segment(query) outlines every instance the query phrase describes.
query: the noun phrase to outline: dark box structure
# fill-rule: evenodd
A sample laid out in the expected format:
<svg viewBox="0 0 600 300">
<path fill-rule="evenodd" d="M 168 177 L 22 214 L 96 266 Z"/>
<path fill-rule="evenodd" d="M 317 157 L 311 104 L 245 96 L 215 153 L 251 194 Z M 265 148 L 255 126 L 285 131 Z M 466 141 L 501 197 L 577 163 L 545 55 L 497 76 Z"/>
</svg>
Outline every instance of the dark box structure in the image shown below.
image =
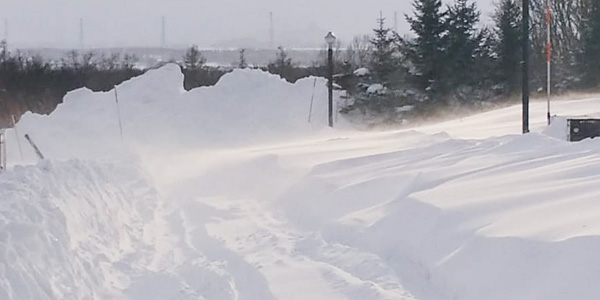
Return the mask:
<svg viewBox="0 0 600 300">
<path fill-rule="evenodd" d="M 594 138 L 600 136 L 600 119 L 569 119 L 567 120 L 569 136 L 569 141 L 576 142 L 589 138 Z"/>
</svg>

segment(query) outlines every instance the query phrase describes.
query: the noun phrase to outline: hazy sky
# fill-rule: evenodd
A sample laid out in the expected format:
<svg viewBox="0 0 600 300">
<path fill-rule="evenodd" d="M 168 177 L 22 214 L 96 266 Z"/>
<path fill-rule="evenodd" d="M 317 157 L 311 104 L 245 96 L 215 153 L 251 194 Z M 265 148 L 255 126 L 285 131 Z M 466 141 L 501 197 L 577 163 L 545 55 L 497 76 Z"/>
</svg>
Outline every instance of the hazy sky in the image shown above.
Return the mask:
<svg viewBox="0 0 600 300">
<path fill-rule="evenodd" d="M 394 12 L 398 11 L 399 31 L 408 32 L 403 13 L 411 13 L 411 0 L 0 0 L 0 18 L 9 21 L 8 40 L 15 47 L 79 47 L 79 19 L 84 19 L 84 39 L 86 47 L 161 46 L 161 17 L 165 16 L 167 25 L 167 45 L 172 46 L 183 46 L 197 44 L 203 47 L 220 46 L 242 47 L 252 44 L 269 45 L 269 11 L 274 13 L 275 44 L 289 47 L 310 46 L 319 46 L 328 30 L 333 30 L 343 42 L 350 40 L 354 35 L 370 33 L 381 10 L 390 27 L 394 27 Z M 486 20 L 492 8 L 492 0 L 477 0 Z M 4 28 L 4 22 L 0 22 L 0 28 Z"/>
</svg>

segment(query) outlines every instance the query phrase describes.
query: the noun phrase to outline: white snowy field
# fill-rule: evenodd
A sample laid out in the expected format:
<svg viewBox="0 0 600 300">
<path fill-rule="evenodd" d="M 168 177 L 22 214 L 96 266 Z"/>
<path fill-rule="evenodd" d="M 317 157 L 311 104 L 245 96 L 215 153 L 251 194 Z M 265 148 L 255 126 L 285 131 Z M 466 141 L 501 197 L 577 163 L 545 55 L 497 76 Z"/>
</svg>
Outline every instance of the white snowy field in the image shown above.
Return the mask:
<svg viewBox="0 0 600 300">
<path fill-rule="evenodd" d="M 335 131 L 326 127 L 326 81 L 317 79 L 311 123 L 307 123 L 315 78 L 303 80 L 292 86 L 273 76 L 255 71 L 237 71 L 224 77 L 216 86 L 183 92 L 181 74 L 176 66 L 168 66 L 118 86 L 124 135 L 120 138 L 114 93 L 72 92 L 52 116 L 25 115 L 18 125 L 19 135 L 29 134 L 48 158 L 40 163 L 23 139 L 21 159 L 15 132 L 8 130 L 10 170 L 0 175 L 0 299 L 139 299 L 276 300 L 299 299 L 377 299 L 434 300 L 531 299 L 535 300 L 596 299 L 600 293 L 600 188 L 600 142 L 594 139 L 572 144 L 563 140 L 567 130 L 558 121 L 549 130 L 545 125 L 545 103 L 532 103 L 532 134 L 520 135 L 520 106 L 516 106 L 457 120 L 410 129 L 381 132 L 361 132 L 353 129 L 340 118 Z M 555 102 L 554 112 L 564 117 L 600 113 L 600 98 Z"/>
</svg>

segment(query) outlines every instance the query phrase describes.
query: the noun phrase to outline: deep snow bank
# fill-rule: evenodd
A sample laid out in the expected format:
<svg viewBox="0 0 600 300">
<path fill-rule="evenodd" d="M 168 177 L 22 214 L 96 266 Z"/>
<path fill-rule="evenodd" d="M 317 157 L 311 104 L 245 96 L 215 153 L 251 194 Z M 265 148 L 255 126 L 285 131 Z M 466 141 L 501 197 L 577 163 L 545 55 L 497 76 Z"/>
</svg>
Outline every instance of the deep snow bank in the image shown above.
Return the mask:
<svg viewBox="0 0 600 300">
<path fill-rule="evenodd" d="M 497 137 L 509 135 L 520 135 L 522 131 L 522 105 L 515 105 L 504 108 L 449 121 L 422 126 L 414 129 L 422 132 L 431 133 L 445 132 L 456 138 L 467 139 L 484 139 L 492 137 Z M 553 122 L 552 126 L 548 129 L 547 114 L 547 103 L 544 101 L 532 101 L 530 104 L 530 126 L 531 132 L 542 132 L 546 134 L 562 140 L 566 140 L 567 131 L 566 124 L 566 119 L 571 117 L 578 118 L 600 118 L 600 98 L 588 98 L 572 100 L 553 101 L 552 106 Z"/>
<path fill-rule="evenodd" d="M 324 159 L 276 200 L 277 205 L 293 223 L 308 232 L 318 232 L 324 241 L 375 254 L 401 278 L 403 286 L 418 299 L 459 299 L 463 300 L 498 299 L 591 299 L 600 294 L 600 287 L 592 282 L 598 279 L 597 269 L 600 261 L 595 253 L 600 249 L 600 193 L 596 185 L 600 179 L 600 160 L 599 141 L 593 140 L 573 144 L 538 134 L 481 140 L 458 140 L 440 136 L 435 140 L 422 136 L 420 143 L 394 151 L 345 159 Z M 394 135 L 399 141 L 416 139 L 414 134 Z M 339 263 L 344 251 L 325 255 Z M 341 262 L 340 267 L 351 268 L 349 262 Z M 338 143 L 357 144 L 352 139 Z M 375 266 L 363 266 L 368 270 L 375 270 Z M 278 155 L 289 155 L 283 150 Z"/>
<path fill-rule="evenodd" d="M 81 161 L 55 162 L 45 161 L 36 166 L 22 167 L 0 174 L 0 299 L 38 300 L 49 299 L 114 299 L 123 298 L 121 291 L 128 286 L 136 265 L 148 265 L 147 261 L 151 261 L 154 251 L 152 244 L 156 237 L 152 227 L 158 202 L 155 192 L 145 180 L 142 172 L 131 163 L 101 164 Z"/>
<path fill-rule="evenodd" d="M 308 78 L 291 85 L 277 76 L 255 70 L 237 70 L 222 77 L 216 86 L 195 89 L 189 92 L 183 91 L 183 75 L 177 65 L 168 65 L 117 86 L 119 103 L 117 107 L 114 91 L 103 93 L 95 93 L 85 88 L 68 93 L 62 104 L 49 117 L 27 113 L 18 124 L 19 134 L 29 134 L 48 157 L 53 159 L 80 158 L 119 157 L 135 148 L 153 149 L 192 148 L 216 148 L 225 146 L 254 144 L 296 138 L 326 129 L 327 114 L 327 92 L 324 79 Z M 20 161 L 14 131 L 10 129 L 7 133 L 11 162 Z M 35 157 L 29 146 L 25 145 L 25 162 L 33 162 Z M 124 135 L 121 141 L 118 119 L 120 109 Z"/>
</svg>

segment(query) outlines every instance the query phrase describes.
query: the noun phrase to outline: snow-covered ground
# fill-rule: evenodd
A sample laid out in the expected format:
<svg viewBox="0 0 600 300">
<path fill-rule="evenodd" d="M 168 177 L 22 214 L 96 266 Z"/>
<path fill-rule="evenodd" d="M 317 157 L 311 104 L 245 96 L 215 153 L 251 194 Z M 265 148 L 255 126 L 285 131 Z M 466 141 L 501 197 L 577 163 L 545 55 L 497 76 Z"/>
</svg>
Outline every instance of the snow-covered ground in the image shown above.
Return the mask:
<svg viewBox="0 0 600 300">
<path fill-rule="evenodd" d="M 293 85 L 259 71 L 237 71 L 224 77 L 217 86 L 184 92 L 182 75 L 176 66 L 168 66 L 118 86 L 123 132 L 121 139 L 114 93 L 72 92 L 52 116 L 25 115 L 18 125 L 19 134 L 29 134 L 48 158 L 40 163 L 23 139 L 21 159 L 14 131 L 7 131 L 10 170 L 0 175 L 0 299 L 204 299 L 213 300 L 236 299 L 408 299 L 426 300 L 537 299 L 543 300 L 594 299 L 600 295 L 600 257 L 600 147 L 598 140 L 568 143 L 559 119 L 551 129 L 545 126 L 545 103 L 532 103 L 532 134 L 520 135 L 520 107 L 516 106 L 457 120 L 410 129 L 381 132 L 354 131 L 340 116 L 336 130 L 327 129 L 325 80 L 310 78 Z M 553 111 L 562 116 L 600 113 L 596 99 L 555 102 Z"/>
</svg>

